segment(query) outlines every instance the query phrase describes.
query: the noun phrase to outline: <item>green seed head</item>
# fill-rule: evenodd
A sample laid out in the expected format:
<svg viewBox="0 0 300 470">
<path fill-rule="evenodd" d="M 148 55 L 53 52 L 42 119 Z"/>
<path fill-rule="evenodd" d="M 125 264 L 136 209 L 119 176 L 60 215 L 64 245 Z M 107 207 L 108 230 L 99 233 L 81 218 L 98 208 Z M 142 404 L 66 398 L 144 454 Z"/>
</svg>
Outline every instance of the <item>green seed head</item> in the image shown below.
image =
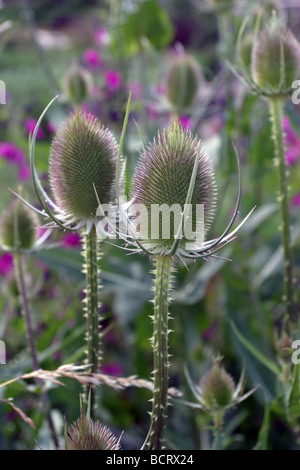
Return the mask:
<svg viewBox="0 0 300 470">
<path fill-rule="evenodd" d="M 208 0 L 211 7 L 214 10 L 218 13 L 222 14 L 226 14 L 231 12 L 234 6 L 234 0 Z"/>
<path fill-rule="evenodd" d="M 300 64 L 300 44 L 292 33 L 284 29 L 276 16 L 274 15 L 269 25 L 260 33 L 254 46 L 252 60 L 252 76 L 255 83 L 262 91 L 269 95 L 286 95 L 290 93 L 293 81 L 299 78 Z"/>
<path fill-rule="evenodd" d="M 181 54 L 171 63 L 167 78 L 167 98 L 170 104 L 178 111 L 190 108 L 194 105 L 198 92 L 201 79 L 201 72 L 200 67 L 196 60 L 191 56 L 187 54 Z"/>
<path fill-rule="evenodd" d="M 17 198 L 10 203 L 4 212 L 0 220 L 0 236 L 1 244 L 5 246 L 5 248 L 14 250 L 18 249 L 23 250 L 28 250 L 32 248 L 37 238 L 37 229 L 39 225 L 38 219 L 35 213 L 26 206 Z"/>
<path fill-rule="evenodd" d="M 72 66 L 67 73 L 64 78 L 62 83 L 62 87 L 64 94 L 68 100 L 76 104 L 80 103 L 86 99 L 89 95 L 91 90 L 92 84 L 92 78 L 90 74 L 84 69 L 78 66 Z"/>
<path fill-rule="evenodd" d="M 109 428 L 98 421 L 94 422 L 93 420 L 81 413 L 80 418 L 72 425 L 68 428 L 67 435 L 67 450 L 121 450 L 119 442 L 116 436 L 115 437 Z"/>
<path fill-rule="evenodd" d="M 249 34 L 246 35 L 246 36 L 242 38 L 239 49 L 238 54 L 241 64 L 245 71 L 249 74 L 251 70 L 252 57 L 253 43 L 254 39 L 253 35 Z"/>
<path fill-rule="evenodd" d="M 184 209 L 196 158 L 200 154 L 193 193 L 190 204 L 191 212 L 189 213 L 192 229 L 197 231 L 197 205 L 201 205 L 204 210 L 204 222 L 200 228 L 205 234 L 208 229 L 213 218 L 215 210 L 216 194 L 213 165 L 211 161 L 201 148 L 199 139 L 191 135 L 190 131 L 182 128 L 178 122 L 163 131 L 145 150 L 141 156 L 133 180 L 132 195 L 134 208 L 141 205 L 147 209 L 145 217 L 139 216 L 139 227 L 141 239 L 162 252 L 171 248 L 180 224 L 180 215 Z M 183 232 L 182 242 L 187 242 Z"/>
<path fill-rule="evenodd" d="M 222 408 L 228 406 L 232 401 L 235 388 L 234 382 L 231 376 L 217 363 L 215 363 L 212 368 L 203 378 L 200 384 L 204 403 L 208 408 Z"/>
<path fill-rule="evenodd" d="M 98 205 L 97 194 L 101 204 L 114 202 L 114 194 L 116 167 L 118 148 L 116 141 L 111 132 L 97 121 L 92 115 L 81 112 L 77 112 L 60 126 L 52 144 L 50 160 L 50 179 L 52 188 L 57 204 L 62 211 L 76 219 L 86 220 L 95 218 Z"/>
</svg>

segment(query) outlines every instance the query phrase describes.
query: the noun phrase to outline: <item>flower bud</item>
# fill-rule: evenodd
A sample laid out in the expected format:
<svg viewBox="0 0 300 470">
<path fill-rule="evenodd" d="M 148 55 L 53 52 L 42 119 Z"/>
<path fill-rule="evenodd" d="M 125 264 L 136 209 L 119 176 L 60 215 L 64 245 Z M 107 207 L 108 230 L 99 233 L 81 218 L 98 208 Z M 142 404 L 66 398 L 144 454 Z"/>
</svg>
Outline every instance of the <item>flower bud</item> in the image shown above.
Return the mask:
<svg viewBox="0 0 300 470">
<path fill-rule="evenodd" d="M 252 64 L 252 75 L 254 83 L 265 93 L 269 95 L 286 95 L 290 92 L 293 81 L 299 78 L 300 64 L 300 44 L 292 33 L 284 29 L 275 14 L 270 23 L 259 35 L 254 45 Z"/>
<path fill-rule="evenodd" d="M 109 428 L 98 421 L 95 422 L 90 418 L 81 413 L 81 415 L 77 421 L 67 429 L 66 450 L 121 450 L 119 441 Z"/>
<path fill-rule="evenodd" d="M 229 405 L 233 400 L 233 396 L 235 388 L 234 382 L 231 376 L 217 363 L 215 363 L 212 368 L 203 378 L 200 385 L 201 387 L 203 401 L 205 405 L 209 408 L 223 408 Z"/>
<path fill-rule="evenodd" d="M 146 215 L 139 217 L 139 227 L 141 238 L 152 246 L 157 247 L 158 253 L 171 248 L 179 227 L 181 214 L 184 209 L 196 158 L 200 151 L 200 155 L 193 192 L 190 204 L 190 214 L 191 224 L 194 229 L 197 225 L 196 205 L 202 205 L 204 212 L 204 226 L 200 227 L 205 234 L 214 216 L 216 197 L 214 171 L 212 162 L 200 147 L 200 142 L 198 138 L 194 138 L 189 130 L 183 128 L 177 121 L 173 125 L 159 133 L 157 138 L 145 150 L 141 157 L 133 178 L 132 195 L 134 207 L 141 205 L 146 208 Z M 159 206 L 171 212 L 173 207 L 174 211 L 174 218 L 167 216 L 170 214 L 158 214 Z M 184 232 L 182 242 L 186 241 Z"/>
<path fill-rule="evenodd" d="M 94 116 L 81 112 L 77 112 L 60 126 L 51 147 L 50 164 L 50 182 L 59 209 L 74 219 L 86 221 L 95 218 L 98 205 L 97 195 L 102 205 L 113 201 L 114 197 L 116 164 L 118 152 L 118 147 L 115 139 L 110 131 L 98 122 Z"/>
<path fill-rule="evenodd" d="M 169 102 L 175 109 L 180 110 L 187 109 L 193 106 L 197 97 L 199 86 L 201 79 L 201 72 L 200 67 L 196 60 L 191 56 L 184 53 L 175 58 L 170 67 L 167 78 L 166 94 Z"/>
<path fill-rule="evenodd" d="M 89 95 L 91 90 L 92 84 L 92 78 L 90 74 L 84 69 L 78 66 L 72 66 L 67 73 L 63 79 L 62 88 L 65 95 L 68 100 L 76 104 L 83 102 Z"/>
<path fill-rule="evenodd" d="M 0 220 L 0 240 L 2 245 L 7 249 L 13 249 L 28 250 L 32 248 L 37 238 L 37 229 L 39 222 L 35 213 L 22 203 L 19 199 L 14 199 L 5 210 Z"/>
</svg>

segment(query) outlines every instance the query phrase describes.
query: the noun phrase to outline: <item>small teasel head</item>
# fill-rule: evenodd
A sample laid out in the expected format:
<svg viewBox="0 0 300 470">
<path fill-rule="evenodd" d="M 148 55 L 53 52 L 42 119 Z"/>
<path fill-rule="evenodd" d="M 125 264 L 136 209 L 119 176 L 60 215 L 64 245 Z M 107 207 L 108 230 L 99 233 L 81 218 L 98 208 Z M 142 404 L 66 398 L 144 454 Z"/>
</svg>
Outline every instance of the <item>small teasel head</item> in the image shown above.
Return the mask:
<svg viewBox="0 0 300 470">
<path fill-rule="evenodd" d="M 183 128 L 177 121 L 173 125 L 159 133 L 156 139 L 148 145 L 141 156 L 133 178 L 132 191 L 133 208 L 138 212 L 141 207 L 138 219 L 138 228 L 140 237 L 144 244 L 154 253 L 165 253 L 171 250 L 180 226 L 190 187 L 192 177 L 194 177 L 194 184 L 190 199 L 189 212 L 190 227 L 195 232 L 199 230 L 204 237 L 209 228 L 215 214 L 216 192 L 213 162 L 204 152 L 198 137 L 193 137 L 190 131 Z M 184 245 L 188 240 L 192 242 L 183 230 L 179 251 L 184 250 Z M 203 210 L 204 219 L 197 220 L 197 205 Z M 198 244 L 195 242 L 195 250 Z M 133 224 L 135 222 L 133 213 Z"/>
<path fill-rule="evenodd" d="M 14 199 L 7 207 L 3 213 L 0 220 L 0 243 L 5 251 L 26 251 L 33 248 L 37 240 L 37 230 L 39 226 L 39 221 L 35 213 L 31 210 L 19 199 Z"/>
<path fill-rule="evenodd" d="M 65 441 L 65 450 L 121 450 L 119 439 L 117 438 L 107 426 L 98 421 L 94 421 L 88 416 L 81 412 L 81 414 L 77 421 L 70 426 L 67 430 Z"/>
<path fill-rule="evenodd" d="M 182 51 L 179 51 L 177 56 L 174 58 L 169 67 L 166 82 L 166 93 L 167 99 L 172 108 L 177 112 L 183 111 L 189 109 L 195 104 L 199 90 L 199 87 L 202 79 L 202 75 L 200 67 L 197 61 L 190 55 Z"/>
<path fill-rule="evenodd" d="M 67 72 L 63 79 L 62 84 L 62 89 L 66 98 L 71 102 L 75 104 L 81 103 L 89 97 L 93 83 L 92 78 L 88 71 L 81 67 L 77 65 L 73 65 Z"/>
<path fill-rule="evenodd" d="M 118 154 L 118 146 L 112 133 L 93 116 L 77 110 L 71 117 L 61 124 L 52 143 L 50 159 L 50 181 L 56 203 L 62 215 L 68 223 L 78 222 L 77 228 L 87 224 L 90 228 L 96 220 L 96 214 L 99 203 L 106 204 L 114 202 L 115 194 L 116 163 Z"/>
<path fill-rule="evenodd" d="M 222 408 L 228 406 L 232 402 L 235 388 L 235 385 L 233 379 L 217 361 L 212 367 L 210 371 L 205 375 L 201 381 L 200 385 L 202 392 L 203 401 L 205 405 L 209 408 L 215 408 L 213 407 Z"/>
<path fill-rule="evenodd" d="M 282 26 L 276 15 L 273 15 L 271 22 L 259 35 L 255 44 L 253 52 L 252 69 L 253 80 L 258 87 L 268 94 L 272 93 L 282 95 L 286 95 L 290 92 L 293 82 L 299 77 L 300 65 L 300 45 L 291 31 L 287 31 Z"/>
</svg>

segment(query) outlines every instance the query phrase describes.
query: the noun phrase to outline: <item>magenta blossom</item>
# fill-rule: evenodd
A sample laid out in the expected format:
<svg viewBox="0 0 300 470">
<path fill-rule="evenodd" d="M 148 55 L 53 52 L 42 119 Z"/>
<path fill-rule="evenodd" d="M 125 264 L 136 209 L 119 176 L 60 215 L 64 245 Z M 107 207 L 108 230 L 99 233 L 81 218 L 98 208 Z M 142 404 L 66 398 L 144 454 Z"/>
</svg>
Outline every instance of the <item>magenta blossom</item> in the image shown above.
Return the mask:
<svg viewBox="0 0 300 470">
<path fill-rule="evenodd" d="M 100 28 L 94 32 L 94 40 L 96 44 L 100 46 L 104 46 L 109 44 L 110 38 L 109 32 L 106 29 Z"/>
<path fill-rule="evenodd" d="M 122 376 L 123 374 L 123 368 L 120 364 L 116 363 L 107 363 L 101 367 L 101 371 L 104 375 L 105 374 L 113 376 Z"/>
<path fill-rule="evenodd" d="M 292 201 L 293 206 L 295 207 L 299 207 L 300 205 L 300 193 L 298 193 L 294 195 Z"/>
<path fill-rule="evenodd" d="M 25 119 L 24 126 L 27 133 L 27 135 L 32 135 L 36 126 L 37 122 L 37 121 L 35 118 L 29 117 Z M 37 132 L 36 139 L 43 139 L 45 135 L 45 134 L 42 128 L 40 126 Z"/>
<path fill-rule="evenodd" d="M 11 273 L 11 272 L 13 269 L 13 257 L 12 255 L 8 253 L 5 253 L 0 256 L 0 275 L 6 276 Z"/>
<path fill-rule="evenodd" d="M 0 156 L 8 161 L 13 164 L 18 165 L 23 163 L 25 159 L 25 155 L 24 151 L 11 142 L 3 142 L 1 143 L 0 144 Z"/>
<path fill-rule="evenodd" d="M 79 247 L 81 244 L 80 240 L 80 236 L 77 232 L 71 233 L 72 232 L 68 233 L 63 237 L 62 242 L 64 247 Z"/>
<path fill-rule="evenodd" d="M 192 125 L 192 121 L 190 117 L 183 115 L 184 116 L 180 116 L 179 120 L 183 128 L 187 129 L 191 129 Z"/>
<path fill-rule="evenodd" d="M 19 169 L 17 177 L 19 181 L 28 181 L 31 176 L 31 170 L 29 165 L 25 164 L 19 168 Z"/>
<path fill-rule="evenodd" d="M 83 58 L 84 62 L 90 69 L 95 71 L 99 69 L 102 63 L 102 58 L 100 54 L 97 50 L 93 49 L 86 49 L 83 54 Z"/>
<path fill-rule="evenodd" d="M 117 92 L 121 87 L 122 81 L 122 77 L 120 73 L 118 71 L 114 70 L 110 70 L 106 71 L 104 76 L 107 87 L 110 91 Z"/>
<path fill-rule="evenodd" d="M 282 121 L 283 128 L 285 133 L 286 156 L 287 165 L 293 165 L 299 159 L 300 155 L 300 139 L 294 130 L 288 118 L 284 117 Z"/>
</svg>

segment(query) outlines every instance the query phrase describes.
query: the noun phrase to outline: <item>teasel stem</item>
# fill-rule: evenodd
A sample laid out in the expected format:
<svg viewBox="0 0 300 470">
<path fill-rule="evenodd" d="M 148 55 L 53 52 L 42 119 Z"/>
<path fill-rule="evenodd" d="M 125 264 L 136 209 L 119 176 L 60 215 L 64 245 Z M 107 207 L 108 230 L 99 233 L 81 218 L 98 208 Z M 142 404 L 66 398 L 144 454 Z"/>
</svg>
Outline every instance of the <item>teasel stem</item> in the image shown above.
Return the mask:
<svg viewBox="0 0 300 470">
<path fill-rule="evenodd" d="M 34 370 L 36 371 L 40 369 L 37 352 L 34 339 L 34 335 L 29 304 L 26 287 L 23 265 L 22 253 L 16 252 L 14 256 L 15 275 L 20 297 L 20 302 L 26 325 L 30 353 Z M 43 380 L 36 379 L 36 383 L 41 389 L 41 396 L 45 413 L 53 443 L 56 449 L 59 447 L 59 444 L 51 414 L 50 406 L 47 394 L 44 388 Z"/>
<path fill-rule="evenodd" d="M 153 375 L 154 383 L 154 389 L 152 401 L 152 407 L 150 429 L 148 434 L 147 443 L 150 450 L 161 450 L 163 443 L 163 436 L 165 424 L 167 416 L 168 396 L 168 371 L 169 367 L 168 338 L 169 331 L 168 326 L 169 314 L 168 310 L 169 302 L 169 294 L 172 266 L 172 258 L 168 256 L 157 256 L 155 260 L 156 267 L 155 272 L 155 280 L 154 313 L 152 318 L 154 327 L 152 340 L 154 365 Z"/>
<path fill-rule="evenodd" d="M 98 297 L 100 287 L 99 278 L 99 268 L 100 250 L 95 227 L 93 226 L 90 232 L 82 235 L 84 263 L 83 272 L 85 273 L 86 279 L 85 299 L 83 301 L 85 305 L 85 311 L 87 322 L 87 330 L 86 334 L 87 344 L 87 362 L 90 366 L 90 373 L 98 373 L 101 360 L 101 354 L 100 349 L 101 337 L 99 311 L 99 306 L 100 308 Z M 91 389 L 90 394 L 90 403 L 91 417 L 93 420 L 95 405 L 95 389 Z M 89 391 L 88 389 L 86 399 L 88 403 Z"/>
<path fill-rule="evenodd" d="M 296 312 L 294 307 L 293 288 L 294 281 L 293 276 L 293 263 L 291 237 L 288 185 L 288 171 L 285 158 L 284 135 L 282 123 L 284 99 L 280 97 L 269 97 L 269 103 L 270 117 L 272 128 L 272 139 L 274 140 L 275 152 L 274 164 L 277 170 L 279 187 L 278 194 L 278 200 L 280 204 L 281 218 L 282 243 L 284 258 L 284 298 L 288 317 L 292 323 L 296 323 L 297 317 Z"/>
</svg>

